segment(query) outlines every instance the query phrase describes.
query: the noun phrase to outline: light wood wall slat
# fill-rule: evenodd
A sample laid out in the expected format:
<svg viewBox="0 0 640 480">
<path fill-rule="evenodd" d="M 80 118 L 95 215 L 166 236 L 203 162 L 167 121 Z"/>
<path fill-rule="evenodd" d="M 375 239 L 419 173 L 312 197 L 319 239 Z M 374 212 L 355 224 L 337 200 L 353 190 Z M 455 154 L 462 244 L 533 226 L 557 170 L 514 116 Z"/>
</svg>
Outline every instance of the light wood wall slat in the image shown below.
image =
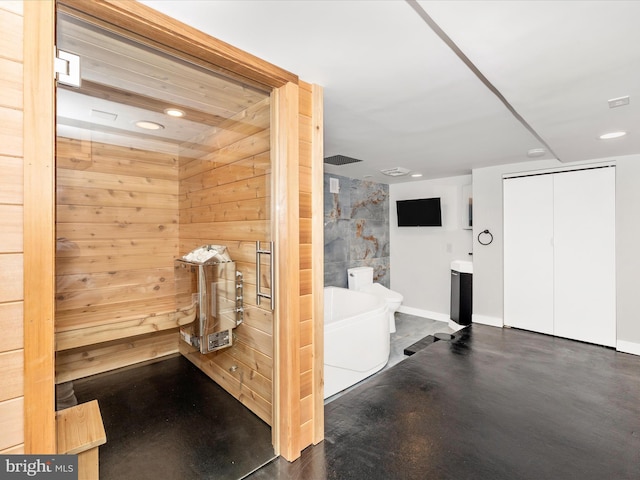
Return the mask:
<svg viewBox="0 0 640 480">
<path fill-rule="evenodd" d="M 15 455 L 24 454 L 24 444 L 20 444 L 3 450 L 0 450 L 0 454 L 3 455 Z"/>
<path fill-rule="evenodd" d="M 301 218 L 305 218 L 310 219 L 312 218 L 312 214 L 313 194 L 306 192 L 300 192 L 300 200 L 299 213 Z"/>
<path fill-rule="evenodd" d="M 299 218 L 299 227 L 300 243 L 305 244 L 312 244 L 312 226 L 313 224 L 312 219 L 306 218 Z"/>
<path fill-rule="evenodd" d="M 78 328 L 96 327 L 105 326 L 113 322 L 117 322 L 145 318 L 151 315 L 148 313 L 151 311 L 156 315 L 175 312 L 175 294 L 167 297 L 155 297 L 151 296 L 146 299 L 133 302 L 123 302 L 107 307 L 100 305 L 92 307 L 85 307 L 73 310 L 57 312 L 57 317 L 56 327 L 57 331 L 66 331 Z"/>
<path fill-rule="evenodd" d="M 195 317 L 195 310 L 189 312 L 173 312 L 165 314 L 157 314 L 132 320 L 120 322 L 110 322 L 109 324 L 83 328 L 76 328 L 65 331 L 57 331 L 56 336 L 56 350 L 59 351 L 102 343 L 124 338 L 132 337 L 176 328 L 192 322 Z"/>
<path fill-rule="evenodd" d="M 0 10 L 5 10 L 3 11 L 14 13 L 22 17 L 24 11 L 23 6 L 23 0 L 3 0 L 0 4 Z"/>
<path fill-rule="evenodd" d="M 175 208 L 176 203 L 178 198 L 176 194 L 160 194 L 146 193 L 140 194 L 132 191 L 118 190 L 119 191 L 111 190 L 107 191 L 90 188 L 74 187 L 73 190 L 69 189 L 64 185 L 60 184 L 58 190 L 58 205 L 76 205 L 114 207 L 123 207 L 165 209 Z"/>
<path fill-rule="evenodd" d="M 300 297 L 300 322 L 314 318 L 314 295 L 305 295 Z"/>
<path fill-rule="evenodd" d="M 66 292 L 83 291 L 94 288 L 107 288 L 125 286 L 133 286 L 143 284 L 147 284 L 164 283 L 172 280 L 174 271 L 173 265 L 162 268 L 153 268 L 141 270 L 119 271 L 112 271 L 92 274 L 84 273 L 73 275 L 68 275 L 63 278 L 63 284 L 58 287 Z"/>
<path fill-rule="evenodd" d="M 178 337 L 177 328 L 151 335 L 145 335 L 96 345 L 91 348 L 82 348 L 63 351 L 56 354 L 56 383 L 62 383 L 132 365 L 152 360 L 159 359 L 178 352 Z"/>
<path fill-rule="evenodd" d="M 0 118 L 3 118 L 3 122 L 0 125 L 0 143 L 2 146 L 2 154 L 8 156 L 23 157 L 23 144 L 22 140 L 23 130 L 23 112 L 12 108 L 0 107 Z"/>
<path fill-rule="evenodd" d="M 3 231 L 0 240 L 0 252 L 9 253 L 23 252 L 23 219 L 24 211 L 22 205 L 4 205 L 0 204 L 0 217 L 3 220 L 2 225 Z"/>
<path fill-rule="evenodd" d="M 267 424 L 271 425 L 273 420 L 271 403 L 266 399 L 262 397 L 252 390 L 248 388 L 246 382 L 240 381 L 236 378 L 232 376 L 230 372 L 221 367 L 216 361 L 211 360 L 211 354 L 207 356 L 203 355 L 195 351 L 183 342 L 180 342 L 180 352 L 189 360 L 233 396 L 246 406 Z"/>
<path fill-rule="evenodd" d="M 59 222 L 62 223 L 130 223 L 178 223 L 178 217 L 177 212 L 175 213 L 164 209 L 135 207 L 95 207 L 79 205 L 80 206 L 70 206 L 60 205 L 56 210 Z"/>
<path fill-rule="evenodd" d="M 23 162 L 22 158 L 13 158 L 0 155 L 0 171 L 4 172 L 0 178 L 0 203 L 4 204 L 23 205 Z"/>
<path fill-rule="evenodd" d="M 22 300 L 24 298 L 23 281 L 23 277 L 24 261 L 23 254 L 0 254 L 0 303 L 5 302 L 13 302 Z"/>
<path fill-rule="evenodd" d="M 0 57 L 0 83 L 3 87 L 0 91 L 0 106 L 21 110 L 23 105 L 23 92 L 22 88 L 23 80 L 23 71 L 22 62 L 8 60 Z"/>
<path fill-rule="evenodd" d="M 270 175 L 262 175 L 250 177 L 226 184 L 192 190 L 180 195 L 180 207 L 181 211 L 185 209 L 208 205 L 213 205 L 228 202 L 237 202 L 254 199 L 264 199 L 270 197 L 270 187 L 271 179 Z"/>
<path fill-rule="evenodd" d="M 241 239 L 254 242 L 258 240 L 264 241 L 270 228 L 269 221 L 265 220 L 252 220 L 254 221 L 236 222 L 219 222 L 216 224 L 215 237 L 222 243 L 237 241 L 237 239 Z M 203 244 L 201 240 L 194 240 L 202 238 L 202 232 L 205 230 L 206 224 L 198 224 L 181 225 L 181 231 L 180 238 L 184 241 L 191 238 L 196 243 Z"/>
<path fill-rule="evenodd" d="M 173 195 L 178 193 L 176 180 L 171 181 L 164 178 L 155 178 L 132 175 L 98 172 L 83 170 L 72 170 L 65 168 L 58 168 L 57 175 L 57 182 L 60 187 L 73 187 L 103 189 L 107 191 L 112 190 L 117 191 Z M 165 177 L 161 173 L 157 174 Z"/>
<path fill-rule="evenodd" d="M 24 383 L 23 370 L 24 368 L 23 349 L 4 352 L 0 352 L 0 384 L 2 387 L 0 390 L 0 402 L 13 398 L 22 397 L 24 393 Z"/>
<path fill-rule="evenodd" d="M 21 301 L 10 303 L 0 303 L 0 352 L 19 349 L 22 349 L 24 344 L 23 329 L 23 303 Z"/>
<path fill-rule="evenodd" d="M 169 223 L 149 224 L 132 224 L 128 223 L 118 224 L 107 224 L 85 223 L 81 222 L 79 223 L 61 223 L 57 225 L 57 232 L 59 237 L 72 238 L 79 240 L 88 240 L 97 238 L 122 239 L 147 239 L 151 238 L 165 241 L 174 238 L 178 235 L 178 225 Z"/>
<path fill-rule="evenodd" d="M 0 432 L 3 432 L 0 436 L 0 451 L 21 445 L 25 442 L 25 435 L 23 415 L 24 407 L 24 399 L 21 397 L 0 402 Z"/>
<path fill-rule="evenodd" d="M 3 27 L 3 33 L 0 37 L 0 55 L 6 59 L 22 62 L 23 56 L 23 20 L 22 13 L 15 8 L 7 8 L 12 5 L 15 7 L 16 2 L 6 3 L 0 2 L 5 8 L 0 9 L 0 23 Z"/>
</svg>

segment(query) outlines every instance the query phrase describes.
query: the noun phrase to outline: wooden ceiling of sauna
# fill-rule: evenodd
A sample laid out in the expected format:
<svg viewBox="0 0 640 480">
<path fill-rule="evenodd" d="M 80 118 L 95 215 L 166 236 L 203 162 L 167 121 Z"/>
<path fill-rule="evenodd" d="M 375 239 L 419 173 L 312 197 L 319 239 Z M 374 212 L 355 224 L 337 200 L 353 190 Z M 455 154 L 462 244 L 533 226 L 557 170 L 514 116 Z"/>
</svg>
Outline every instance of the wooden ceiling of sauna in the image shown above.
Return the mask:
<svg viewBox="0 0 640 480">
<path fill-rule="evenodd" d="M 91 131 L 93 139 L 108 142 L 119 136 L 138 139 L 154 150 L 175 149 L 175 145 L 191 140 L 214 128 L 227 128 L 230 119 L 268 97 L 268 93 L 229 79 L 195 65 L 61 13 L 58 21 L 57 42 L 58 48 L 81 56 L 81 88 L 58 85 L 58 134 L 74 137 L 82 137 L 82 132 Z M 139 119 L 161 124 L 165 128 L 155 131 L 143 130 L 134 125 Z M 166 108 L 176 108 L 186 113 L 183 118 L 174 118 L 165 114 Z M 166 144 L 163 148 L 149 146 L 158 142 Z M 242 118 L 242 123 L 251 122 L 251 118 Z"/>
</svg>

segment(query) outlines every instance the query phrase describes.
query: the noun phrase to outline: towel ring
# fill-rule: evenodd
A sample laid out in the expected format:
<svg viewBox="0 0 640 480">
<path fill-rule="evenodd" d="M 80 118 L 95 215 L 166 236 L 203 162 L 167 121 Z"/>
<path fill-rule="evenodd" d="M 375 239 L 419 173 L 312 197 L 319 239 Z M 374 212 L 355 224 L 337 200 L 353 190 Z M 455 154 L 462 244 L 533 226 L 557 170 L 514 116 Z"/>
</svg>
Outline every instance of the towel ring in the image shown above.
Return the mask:
<svg viewBox="0 0 640 480">
<path fill-rule="evenodd" d="M 478 241 L 480 244 L 485 246 L 491 244 L 493 241 L 493 236 L 490 231 L 487 229 L 478 234 Z M 480 239 L 482 235 L 488 235 L 489 237 L 488 241 L 484 242 Z"/>
</svg>

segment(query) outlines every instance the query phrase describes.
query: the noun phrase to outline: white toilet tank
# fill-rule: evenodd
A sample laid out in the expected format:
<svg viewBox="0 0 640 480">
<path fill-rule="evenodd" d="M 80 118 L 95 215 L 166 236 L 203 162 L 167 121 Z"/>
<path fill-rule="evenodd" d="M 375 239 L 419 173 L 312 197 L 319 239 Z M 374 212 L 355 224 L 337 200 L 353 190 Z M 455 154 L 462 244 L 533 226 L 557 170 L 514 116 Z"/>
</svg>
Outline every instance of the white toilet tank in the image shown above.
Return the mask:
<svg viewBox="0 0 640 480">
<path fill-rule="evenodd" d="M 360 290 L 364 287 L 373 284 L 373 267 L 355 267 L 348 269 L 348 288 L 352 290 Z"/>
</svg>

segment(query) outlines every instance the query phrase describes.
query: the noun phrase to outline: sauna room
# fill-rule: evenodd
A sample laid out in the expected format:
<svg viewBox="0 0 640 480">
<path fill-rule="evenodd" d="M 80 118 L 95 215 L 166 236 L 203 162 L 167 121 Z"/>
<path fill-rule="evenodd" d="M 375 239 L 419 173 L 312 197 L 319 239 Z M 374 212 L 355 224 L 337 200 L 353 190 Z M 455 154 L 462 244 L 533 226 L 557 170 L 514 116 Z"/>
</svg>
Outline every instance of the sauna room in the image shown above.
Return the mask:
<svg viewBox="0 0 640 480">
<path fill-rule="evenodd" d="M 321 220 L 312 220 L 312 209 L 322 209 L 322 89 L 135 2 L 89 2 L 66 0 L 54 5 L 57 56 L 68 63 L 55 88 L 55 190 L 49 200 L 56 217 L 53 225 L 54 319 L 51 359 L 58 411 L 86 400 L 87 383 L 100 378 L 115 378 L 149 366 L 169 384 L 177 369 L 161 367 L 166 360 L 180 358 L 234 403 L 266 427 L 268 460 L 279 455 L 293 461 L 305 447 L 323 439 L 322 350 L 322 270 L 312 266 L 322 264 Z M 46 341 L 25 347 L 25 402 L 24 453 L 49 451 L 56 430 L 40 427 L 56 417 L 45 401 L 33 408 L 39 387 L 43 398 L 50 394 L 46 382 L 32 373 L 30 357 L 46 354 L 47 332 L 40 328 L 37 334 Z M 205 344 L 194 330 L 205 304 L 200 295 L 198 260 L 189 252 L 213 251 L 227 270 L 206 303 L 214 312 L 226 306 L 223 332 Z M 148 399 L 135 396 L 145 374 L 131 382 L 129 396 L 142 416 Z M 36 29 L 46 16 L 31 15 L 41 6 L 25 6 L 25 27 Z M 185 385 L 176 377 L 174 385 L 151 392 L 156 400 Z M 107 440 L 101 451 L 110 448 L 112 420 L 102 408 Z M 244 465 L 227 476 L 236 479 L 261 465 Z M 28 231 L 38 249 L 46 252 L 46 239 Z M 253 438 L 241 446 L 250 458 Z M 37 295 L 29 296 L 25 303 L 38 301 Z M 47 176 L 46 167 L 33 174 Z M 25 339 L 31 334 L 25 321 Z M 25 272 L 26 290 L 31 277 Z M 207 453 L 212 459 L 221 452 Z"/>
</svg>

